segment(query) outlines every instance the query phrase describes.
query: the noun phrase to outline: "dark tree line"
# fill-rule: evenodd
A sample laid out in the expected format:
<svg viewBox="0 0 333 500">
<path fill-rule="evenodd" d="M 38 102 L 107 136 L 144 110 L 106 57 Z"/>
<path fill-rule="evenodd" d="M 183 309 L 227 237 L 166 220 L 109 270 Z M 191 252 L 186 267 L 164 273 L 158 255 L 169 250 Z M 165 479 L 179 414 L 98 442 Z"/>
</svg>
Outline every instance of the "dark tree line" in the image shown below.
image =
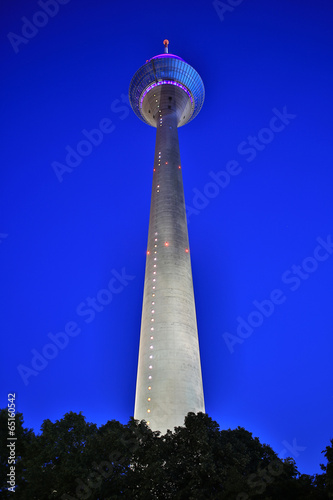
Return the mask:
<svg viewBox="0 0 333 500">
<path fill-rule="evenodd" d="M 51 499 L 72 500 L 76 499 L 89 500 L 133 499 L 218 500 L 327 500 L 333 498 L 333 439 L 323 452 L 327 460 L 327 466 L 322 465 L 323 474 L 312 476 L 299 473 L 292 458 L 280 459 L 270 446 L 261 443 L 243 428 L 220 430 L 219 425 L 206 414 L 187 414 L 185 425 L 161 436 L 148 428 L 144 421 L 140 422 L 131 419 L 126 426 L 113 419 L 99 428 L 94 424 L 87 423 L 83 415 L 70 412 L 54 423 L 49 420 L 44 421 L 39 435 L 24 427 L 22 414 L 16 414 L 16 487 L 14 495 L 16 500 L 47 500 Z M 15 498 L 8 488 L 7 410 L 0 410 L 0 498 Z"/>
</svg>

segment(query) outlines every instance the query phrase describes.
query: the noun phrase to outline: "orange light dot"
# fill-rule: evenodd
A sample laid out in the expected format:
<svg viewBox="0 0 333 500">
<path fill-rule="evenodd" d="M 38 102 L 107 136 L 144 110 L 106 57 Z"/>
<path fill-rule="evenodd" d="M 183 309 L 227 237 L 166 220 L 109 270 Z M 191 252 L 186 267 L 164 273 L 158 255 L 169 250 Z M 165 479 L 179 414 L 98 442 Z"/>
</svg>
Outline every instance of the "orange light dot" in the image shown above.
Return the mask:
<svg viewBox="0 0 333 500">
<path fill-rule="evenodd" d="M 154 173 L 156 170 L 154 167 L 153 169 Z"/>
<path fill-rule="evenodd" d="M 169 246 L 169 242 L 166 241 L 165 244 L 166 248 L 167 247 Z"/>
<path fill-rule="evenodd" d="M 150 251 L 148 249 L 147 254 L 148 255 L 150 255 Z"/>
<path fill-rule="evenodd" d="M 168 163 L 169 162 L 165 162 L 166 166 Z"/>
<path fill-rule="evenodd" d="M 178 168 L 181 169 L 181 166 L 179 164 Z"/>
<path fill-rule="evenodd" d="M 188 253 L 189 251 L 188 247 L 187 249 L 186 247 L 185 252 Z"/>
</svg>

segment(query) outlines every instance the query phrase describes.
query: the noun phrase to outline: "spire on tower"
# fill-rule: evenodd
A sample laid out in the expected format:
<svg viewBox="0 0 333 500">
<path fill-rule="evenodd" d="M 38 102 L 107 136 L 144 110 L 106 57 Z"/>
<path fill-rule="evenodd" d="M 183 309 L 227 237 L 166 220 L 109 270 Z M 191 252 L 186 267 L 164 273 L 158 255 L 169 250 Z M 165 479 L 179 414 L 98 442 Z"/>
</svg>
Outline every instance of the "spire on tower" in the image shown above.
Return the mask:
<svg viewBox="0 0 333 500">
<path fill-rule="evenodd" d="M 163 42 L 165 48 L 164 49 L 164 53 L 168 53 L 168 48 L 169 42 L 166 38 Z"/>
</svg>

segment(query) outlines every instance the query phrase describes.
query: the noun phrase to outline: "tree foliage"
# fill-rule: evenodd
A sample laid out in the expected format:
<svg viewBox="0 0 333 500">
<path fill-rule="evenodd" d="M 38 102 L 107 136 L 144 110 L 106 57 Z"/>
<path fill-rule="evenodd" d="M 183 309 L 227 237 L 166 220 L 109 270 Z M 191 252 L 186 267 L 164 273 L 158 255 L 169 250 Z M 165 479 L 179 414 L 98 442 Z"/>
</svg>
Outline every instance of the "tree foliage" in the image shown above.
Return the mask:
<svg viewBox="0 0 333 500">
<path fill-rule="evenodd" d="M 281 460 L 269 445 L 263 444 L 242 427 L 232 430 L 220 430 L 219 425 L 206 414 L 187 414 L 184 425 L 162 435 L 151 430 L 144 421 L 139 422 L 131 418 L 126 426 L 113 419 L 99 428 L 94 424 L 87 423 L 83 415 L 71 412 L 53 423 L 49 420 L 44 421 L 39 436 L 23 427 L 23 415 L 16 415 L 17 446 L 16 483 L 15 497 L 21 500 L 77 499 L 104 500 L 124 499 L 137 500 L 163 499 L 188 500 L 260 500 L 327 500 L 332 497 L 333 439 L 324 452 L 328 464 L 322 466 L 323 474 L 314 476 L 300 475 L 292 458 Z M 6 442 L 7 411 L 0 410 L 0 449 L 1 455 L 0 466 L 1 478 L 5 478 L 8 472 Z M 7 491 L 5 479 L 0 484 L 0 498 L 9 498 L 12 493 Z"/>
<path fill-rule="evenodd" d="M 330 443 L 322 453 L 323 453 L 327 460 L 327 465 L 321 464 L 321 466 L 322 470 L 326 472 L 325 477 L 326 488 L 328 493 L 328 496 L 330 499 L 333 498 L 333 439 L 331 439 Z"/>
</svg>

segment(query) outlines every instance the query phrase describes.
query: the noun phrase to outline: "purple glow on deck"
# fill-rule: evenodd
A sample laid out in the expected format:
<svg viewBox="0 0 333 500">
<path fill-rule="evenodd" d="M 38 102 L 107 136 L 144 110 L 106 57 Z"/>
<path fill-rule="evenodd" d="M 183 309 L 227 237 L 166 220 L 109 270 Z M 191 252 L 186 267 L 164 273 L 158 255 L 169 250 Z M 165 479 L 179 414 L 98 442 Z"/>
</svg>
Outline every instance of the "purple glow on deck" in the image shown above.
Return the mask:
<svg viewBox="0 0 333 500">
<path fill-rule="evenodd" d="M 176 55 L 168 53 L 164 53 L 153 57 L 147 61 L 149 62 L 153 59 L 169 57 L 175 58 L 177 59 L 186 62 L 183 59 Z"/>
<path fill-rule="evenodd" d="M 164 80 L 157 82 L 152 83 L 154 84 L 149 85 L 143 93 L 141 98 L 140 99 L 140 108 L 142 108 L 142 104 L 145 97 L 149 91 L 158 86 L 166 84 L 174 85 L 180 88 L 186 92 L 190 99 L 192 106 L 193 104 L 193 99 L 191 94 L 187 88 L 183 85 L 177 82 L 170 80 Z"/>
</svg>

